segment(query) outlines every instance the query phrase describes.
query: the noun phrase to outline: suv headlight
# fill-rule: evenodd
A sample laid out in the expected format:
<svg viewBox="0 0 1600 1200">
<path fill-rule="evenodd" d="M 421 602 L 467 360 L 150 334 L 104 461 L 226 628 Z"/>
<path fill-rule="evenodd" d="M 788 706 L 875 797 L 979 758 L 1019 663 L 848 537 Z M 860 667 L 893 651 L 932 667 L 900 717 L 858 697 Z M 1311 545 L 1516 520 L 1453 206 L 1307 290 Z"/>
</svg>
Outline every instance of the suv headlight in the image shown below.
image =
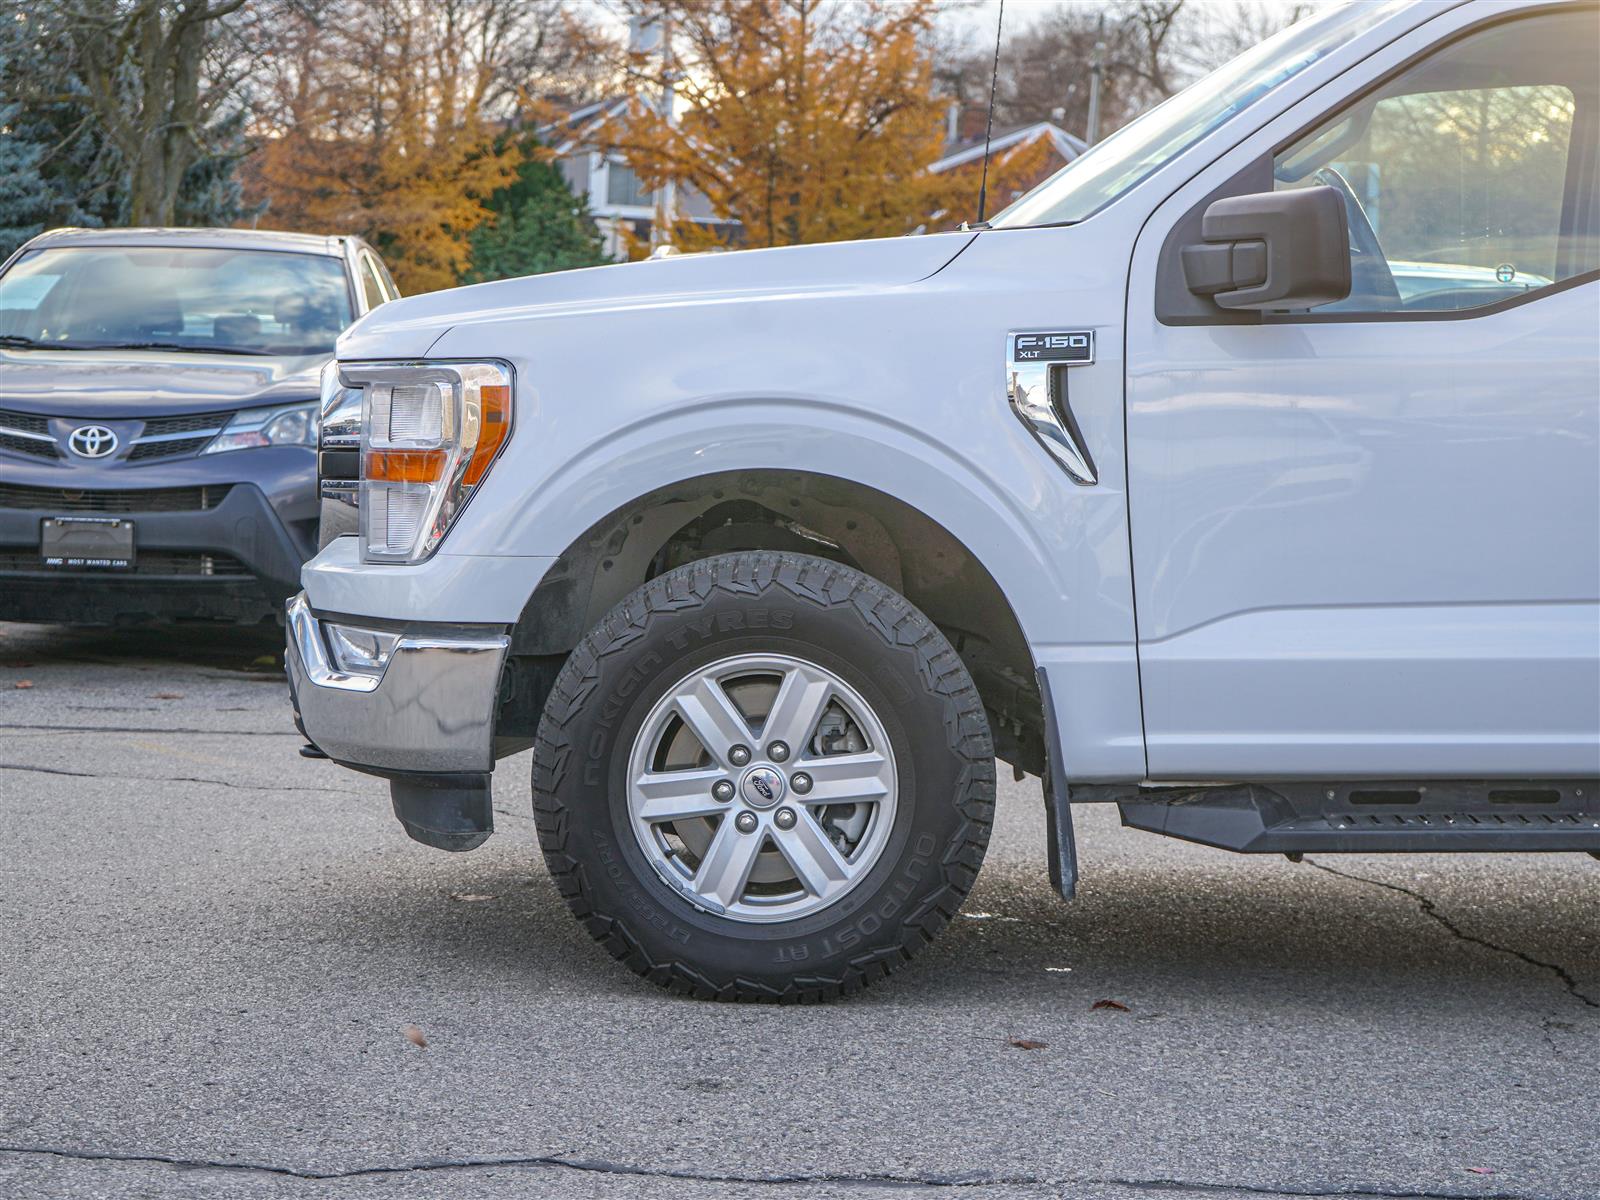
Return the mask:
<svg viewBox="0 0 1600 1200">
<path fill-rule="evenodd" d="M 431 555 L 480 484 L 511 434 L 512 419 L 512 377 L 509 365 L 493 362 L 419 362 L 402 364 L 360 363 L 339 365 L 341 384 L 362 390 L 360 474 L 360 526 L 365 561 L 415 563 Z"/>
<path fill-rule="evenodd" d="M 294 445 L 315 448 L 317 443 L 318 403 L 310 402 L 272 409 L 246 410 L 236 413 L 222 430 L 200 453 L 207 454 L 257 447 Z"/>
</svg>

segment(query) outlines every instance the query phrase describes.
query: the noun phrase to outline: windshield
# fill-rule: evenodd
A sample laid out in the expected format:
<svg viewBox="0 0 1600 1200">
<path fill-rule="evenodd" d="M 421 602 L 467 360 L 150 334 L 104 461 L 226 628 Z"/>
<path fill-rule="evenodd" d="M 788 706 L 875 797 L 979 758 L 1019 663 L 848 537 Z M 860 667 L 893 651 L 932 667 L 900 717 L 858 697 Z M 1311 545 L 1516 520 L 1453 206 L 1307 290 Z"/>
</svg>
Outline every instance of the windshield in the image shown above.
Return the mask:
<svg viewBox="0 0 1600 1200">
<path fill-rule="evenodd" d="M 156 348 L 210 353 L 292 355 L 332 353 L 337 336 L 353 319 L 343 260 L 332 256 L 269 251 L 191 247 L 61 246 L 26 253 L 0 279 L 0 346 L 58 349 Z"/>
<path fill-rule="evenodd" d="M 1190 86 L 1100 142 L 994 218 L 990 225 L 1000 228 L 1080 222 L 1134 187 L 1151 173 L 1285 81 L 1410 1 L 1391 0 L 1387 3 L 1362 3 L 1339 7 L 1285 29 Z"/>
</svg>

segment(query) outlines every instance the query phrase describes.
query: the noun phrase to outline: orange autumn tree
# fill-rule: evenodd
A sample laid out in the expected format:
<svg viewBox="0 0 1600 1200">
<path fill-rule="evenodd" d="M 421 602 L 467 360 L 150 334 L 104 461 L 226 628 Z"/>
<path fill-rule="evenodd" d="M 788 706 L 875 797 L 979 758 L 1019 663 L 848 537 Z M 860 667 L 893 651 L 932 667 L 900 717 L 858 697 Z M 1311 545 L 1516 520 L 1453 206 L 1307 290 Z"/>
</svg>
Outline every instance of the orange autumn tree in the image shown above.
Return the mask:
<svg viewBox="0 0 1600 1200">
<path fill-rule="evenodd" d="M 516 82 L 532 73 L 518 68 L 536 31 L 531 24 L 561 20 L 560 8 L 530 6 L 523 0 L 304 0 L 289 7 L 269 62 L 270 93 L 256 130 L 261 149 L 246 167 L 247 197 L 269 201 L 263 226 L 327 232 L 359 232 L 380 246 L 403 291 L 418 292 L 453 286 L 469 266 L 469 233 L 491 216 L 483 201 L 512 178 L 520 153 L 499 135 L 505 114 L 517 108 Z"/>
<path fill-rule="evenodd" d="M 703 193 L 716 215 L 741 222 L 744 245 L 771 246 L 897 235 L 922 227 L 943 204 L 951 183 L 926 171 L 941 151 L 944 102 L 933 93 L 930 44 L 935 0 L 667 0 L 647 7 L 664 18 L 674 53 L 666 65 L 656 56 L 631 55 L 628 71 L 637 99 L 600 134 L 603 146 L 626 160 L 649 188 L 671 181 Z M 670 241 L 682 249 L 698 249 L 716 241 L 718 235 L 681 218 L 670 229 Z M 678 97 L 674 122 L 648 101 L 670 85 Z"/>
</svg>

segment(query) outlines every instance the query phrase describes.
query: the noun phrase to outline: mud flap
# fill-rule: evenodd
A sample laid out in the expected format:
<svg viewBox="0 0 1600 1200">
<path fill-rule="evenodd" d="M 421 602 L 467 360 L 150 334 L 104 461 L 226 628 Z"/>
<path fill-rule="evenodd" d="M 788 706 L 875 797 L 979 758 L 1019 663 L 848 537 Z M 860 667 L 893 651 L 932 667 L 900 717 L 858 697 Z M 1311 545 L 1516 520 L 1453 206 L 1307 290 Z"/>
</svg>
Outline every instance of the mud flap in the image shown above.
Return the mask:
<svg viewBox="0 0 1600 1200">
<path fill-rule="evenodd" d="M 1065 900 L 1074 898 L 1078 872 L 1068 785 L 1066 779 L 1062 747 L 1047 675 L 1043 669 L 1036 671 L 1041 699 L 1047 751 L 1047 767 L 1043 782 L 1046 806 L 1048 867 L 1050 883 Z"/>
</svg>

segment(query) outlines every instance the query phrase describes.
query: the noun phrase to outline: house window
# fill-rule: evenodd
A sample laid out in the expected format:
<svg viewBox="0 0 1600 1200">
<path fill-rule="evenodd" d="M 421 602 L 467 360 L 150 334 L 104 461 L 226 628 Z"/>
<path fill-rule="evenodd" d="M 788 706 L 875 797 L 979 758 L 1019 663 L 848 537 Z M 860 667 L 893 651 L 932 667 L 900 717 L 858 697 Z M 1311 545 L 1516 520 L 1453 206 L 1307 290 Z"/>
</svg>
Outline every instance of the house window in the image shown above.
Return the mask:
<svg viewBox="0 0 1600 1200">
<path fill-rule="evenodd" d="M 613 161 L 607 165 L 607 202 L 613 205 L 648 206 L 653 203 L 652 192 L 647 188 L 643 187 L 636 173 L 624 163 Z"/>
</svg>

